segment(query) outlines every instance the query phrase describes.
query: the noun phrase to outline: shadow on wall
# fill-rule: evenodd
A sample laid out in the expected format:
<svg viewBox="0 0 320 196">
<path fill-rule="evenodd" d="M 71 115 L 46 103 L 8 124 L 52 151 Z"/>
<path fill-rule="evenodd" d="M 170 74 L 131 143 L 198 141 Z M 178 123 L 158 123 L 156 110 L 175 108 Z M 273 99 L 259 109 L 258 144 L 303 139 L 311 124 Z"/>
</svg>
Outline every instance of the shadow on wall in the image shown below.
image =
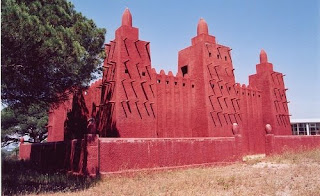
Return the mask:
<svg viewBox="0 0 320 196">
<path fill-rule="evenodd" d="M 105 104 L 101 104 L 99 109 L 97 113 L 98 132 L 100 135 L 100 137 L 120 137 L 119 131 L 117 128 L 116 123 L 113 119 L 115 107 L 115 103 L 109 101 L 112 99 L 114 88 L 111 87 L 110 89 L 106 91 L 103 87 L 102 91 L 102 95 L 101 102 Z"/>
<path fill-rule="evenodd" d="M 83 171 L 84 157 L 85 159 L 84 154 L 85 156 L 83 149 L 84 149 L 84 145 L 83 140 L 73 140 L 69 146 L 68 145 L 69 149 L 67 151 L 67 155 L 65 159 L 66 164 L 65 168 L 66 168 L 70 171 L 77 173 L 81 173 L 79 172 Z M 68 159 L 69 156 L 69 160 L 66 159 Z M 69 164 L 68 162 L 69 161 Z"/>
<path fill-rule="evenodd" d="M 118 130 L 116 126 L 116 123 L 115 122 L 111 123 L 108 127 L 108 129 L 104 129 L 105 137 L 120 137 L 119 131 Z"/>
<path fill-rule="evenodd" d="M 67 118 L 64 123 L 65 130 L 65 134 L 64 136 L 65 140 L 80 139 L 82 139 L 85 133 L 86 135 L 87 131 L 87 120 L 88 112 L 89 114 L 81 89 L 74 94 L 73 99 L 72 107 L 71 111 L 67 113 Z"/>
<path fill-rule="evenodd" d="M 89 111 L 84 98 L 83 94 L 81 90 L 75 92 L 73 98 L 72 105 L 72 109 L 67 113 L 67 117 L 64 123 L 64 135 L 65 141 L 69 141 L 75 139 L 83 139 L 85 134 L 89 133 L 88 131 L 88 123 Z M 101 104 L 97 106 L 95 103 L 92 103 L 92 109 L 90 118 L 93 118 L 96 123 L 96 127 L 97 127 L 96 131 L 90 133 L 98 133 L 102 137 L 120 137 L 120 135 L 116 125 L 116 123 L 113 119 L 113 116 L 115 108 L 115 104 L 109 100 L 112 98 L 112 94 L 113 88 L 108 91 L 103 92 L 107 95 L 101 97 L 105 97 L 105 99 L 102 98 L 101 102 L 106 104 Z"/>
<path fill-rule="evenodd" d="M 71 145 L 68 145 L 67 154 L 65 161 L 65 168 L 69 171 L 73 172 L 74 173 L 86 175 L 94 175 L 98 176 L 99 174 L 98 168 L 97 167 L 95 171 L 88 171 L 88 154 L 92 155 L 98 152 L 88 152 L 88 150 L 93 142 L 98 142 L 95 138 L 95 134 L 93 134 L 93 137 L 88 136 L 83 139 L 79 139 L 71 141 Z M 97 143 L 96 146 L 97 148 Z"/>
<path fill-rule="evenodd" d="M 59 170 L 70 171 L 77 173 L 83 172 L 83 168 L 85 143 L 84 144 L 83 139 L 79 139 L 66 142 L 54 142 L 38 144 L 31 144 L 30 160 L 38 167 L 39 171 L 57 171 Z"/>
<path fill-rule="evenodd" d="M 24 144 L 23 148 L 24 147 L 30 148 L 30 159 L 33 163 L 38 169 L 40 171 L 68 171 L 73 173 L 78 174 L 88 175 L 89 173 L 87 166 L 88 156 L 88 148 L 92 143 L 96 141 L 94 133 L 92 138 L 88 136 L 83 139 L 76 139 L 69 141 L 57 142 L 53 142 L 34 144 Z"/>
</svg>

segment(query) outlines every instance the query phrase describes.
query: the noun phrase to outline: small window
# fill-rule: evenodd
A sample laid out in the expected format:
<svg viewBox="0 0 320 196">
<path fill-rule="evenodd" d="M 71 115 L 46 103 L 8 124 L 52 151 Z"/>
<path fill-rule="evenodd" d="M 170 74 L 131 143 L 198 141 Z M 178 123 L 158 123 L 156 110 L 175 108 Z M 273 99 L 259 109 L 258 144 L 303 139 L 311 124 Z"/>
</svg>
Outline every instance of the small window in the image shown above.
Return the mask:
<svg viewBox="0 0 320 196">
<path fill-rule="evenodd" d="M 260 95 L 257 96 L 260 97 Z"/>
<path fill-rule="evenodd" d="M 220 86 L 220 89 L 223 89 L 223 86 Z"/>
<path fill-rule="evenodd" d="M 250 94 L 251 93 L 248 93 L 248 97 Z"/>
<path fill-rule="evenodd" d="M 214 84 L 211 84 L 211 88 L 214 88 Z"/>
<path fill-rule="evenodd" d="M 211 57 L 211 52 L 209 52 L 209 57 Z"/>
<path fill-rule="evenodd" d="M 255 94 L 252 95 L 255 96 Z"/>
<path fill-rule="evenodd" d="M 236 91 L 237 95 L 239 92 L 240 91 Z"/>
<path fill-rule="evenodd" d="M 227 56 L 225 56 L 225 61 L 227 61 Z"/>
<path fill-rule="evenodd" d="M 183 86 L 185 86 L 185 83 L 183 83 Z"/>
<path fill-rule="evenodd" d="M 177 85 L 177 82 L 174 82 L 175 85 Z"/>
<path fill-rule="evenodd" d="M 125 69 L 125 73 L 128 73 L 128 69 Z"/>
<path fill-rule="evenodd" d="M 218 53 L 217 56 L 218 60 L 220 57 L 220 55 Z"/>
<path fill-rule="evenodd" d="M 162 80 L 157 80 L 157 83 L 160 83 L 161 81 Z"/>
<path fill-rule="evenodd" d="M 194 88 L 194 85 L 192 85 L 192 88 Z"/>
<path fill-rule="evenodd" d="M 142 72 L 142 76 L 145 76 L 145 72 Z"/>
<path fill-rule="evenodd" d="M 166 81 L 166 84 L 169 84 L 169 81 Z"/>
<path fill-rule="evenodd" d="M 183 76 L 188 73 L 188 66 L 186 65 L 182 67 L 181 68 L 181 69 Z"/>
<path fill-rule="evenodd" d="M 246 93 L 242 92 L 242 96 L 243 95 Z"/>
<path fill-rule="evenodd" d="M 231 88 L 231 87 L 228 88 L 230 92 Z"/>
</svg>

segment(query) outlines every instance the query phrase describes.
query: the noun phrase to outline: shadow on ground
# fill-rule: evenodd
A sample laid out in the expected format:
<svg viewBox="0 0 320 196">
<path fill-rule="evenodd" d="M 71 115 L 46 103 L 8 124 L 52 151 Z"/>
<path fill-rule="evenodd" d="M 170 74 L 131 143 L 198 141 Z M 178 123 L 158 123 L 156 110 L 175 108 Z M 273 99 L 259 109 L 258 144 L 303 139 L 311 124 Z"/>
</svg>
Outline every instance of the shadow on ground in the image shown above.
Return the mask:
<svg viewBox="0 0 320 196">
<path fill-rule="evenodd" d="M 88 188 L 94 185 L 99 181 L 99 177 L 95 178 L 91 178 L 86 176 L 78 176 L 69 174 L 63 171 L 46 171 L 39 169 L 40 167 L 30 162 L 8 159 L 2 159 L 2 195 L 14 195 L 31 194 L 29 193 L 37 194 L 42 193 L 65 192 L 71 192 L 83 190 Z"/>
</svg>

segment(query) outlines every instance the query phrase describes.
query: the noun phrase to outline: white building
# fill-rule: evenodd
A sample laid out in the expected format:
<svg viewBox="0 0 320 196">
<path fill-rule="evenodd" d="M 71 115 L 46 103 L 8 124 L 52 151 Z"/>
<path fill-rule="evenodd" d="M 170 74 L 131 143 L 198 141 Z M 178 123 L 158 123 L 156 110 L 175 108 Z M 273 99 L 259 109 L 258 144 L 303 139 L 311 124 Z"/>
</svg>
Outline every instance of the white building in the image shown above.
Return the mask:
<svg viewBox="0 0 320 196">
<path fill-rule="evenodd" d="M 320 135 L 320 119 L 290 119 L 291 123 L 293 135 Z"/>
</svg>

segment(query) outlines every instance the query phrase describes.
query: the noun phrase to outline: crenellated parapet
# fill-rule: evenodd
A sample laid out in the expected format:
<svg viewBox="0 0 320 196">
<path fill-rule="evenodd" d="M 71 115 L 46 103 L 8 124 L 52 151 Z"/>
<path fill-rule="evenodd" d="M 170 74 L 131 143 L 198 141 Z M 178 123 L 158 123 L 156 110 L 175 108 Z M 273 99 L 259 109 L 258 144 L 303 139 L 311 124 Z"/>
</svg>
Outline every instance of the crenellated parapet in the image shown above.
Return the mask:
<svg viewBox="0 0 320 196">
<path fill-rule="evenodd" d="M 264 146 L 265 134 L 263 130 L 264 126 L 262 119 L 262 115 L 263 111 L 261 110 L 262 104 L 262 92 L 255 87 L 248 85 L 247 87 L 244 83 L 243 85 L 237 84 L 237 91 L 240 108 L 241 123 L 240 124 L 241 130 L 240 130 L 243 137 L 243 142 L 247 145 L 244 145 L 245 151 L 250 153 L 259 152 L 264 152 Z"/>
<path fill-rule="evenodd" d="M 195 85 L 193 80 L 189 78 L 187 74 L 183 76 L 179 73 L 175 76 L 170 70 L 167 75 L 162 69 L 159 74 L 156 74 L 156 86 L 157 108 L 157 137 L 192 137 L 191 124 L 191 111 L 192 105 L 196 104 L 195 95 Z"/>
</svg>

